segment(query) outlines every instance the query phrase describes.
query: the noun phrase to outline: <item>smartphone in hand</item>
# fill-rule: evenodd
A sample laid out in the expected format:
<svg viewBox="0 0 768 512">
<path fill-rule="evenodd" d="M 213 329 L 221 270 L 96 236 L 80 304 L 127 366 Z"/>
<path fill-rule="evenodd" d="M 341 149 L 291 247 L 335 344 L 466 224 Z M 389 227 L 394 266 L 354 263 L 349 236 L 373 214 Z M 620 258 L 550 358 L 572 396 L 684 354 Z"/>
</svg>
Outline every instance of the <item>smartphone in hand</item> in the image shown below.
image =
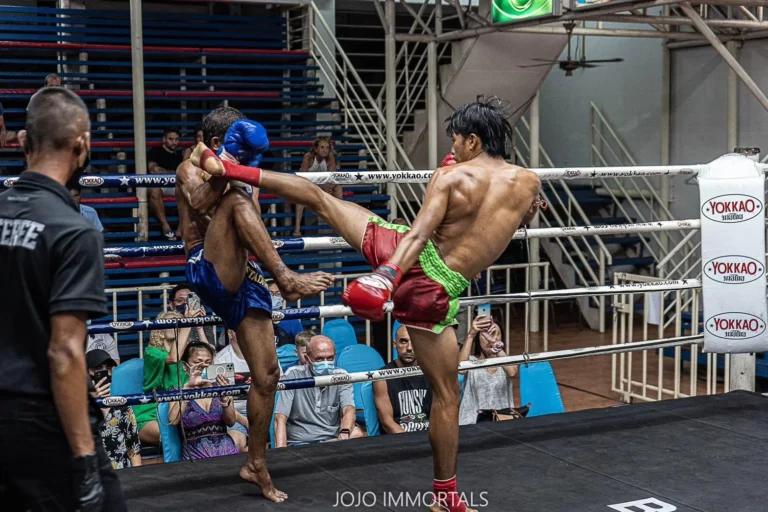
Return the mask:
<svg viewBox="0 0 768 512">
<path fill-rule="evenodd" d="M 482 304 L 477 307 L 477 314 L 478 316 L 482 316 L 491 317 L 491 305 L 489 304 Z"/>
<path fill-rule="evenodd" d="M 101 369 L 94 372 L 93 380 L 94 384 L 98 384 L 102 379 L 106 378 L 105 384 L 111 384 L 111 377 L 109 374 L 109 369 Z"/>
</svg>

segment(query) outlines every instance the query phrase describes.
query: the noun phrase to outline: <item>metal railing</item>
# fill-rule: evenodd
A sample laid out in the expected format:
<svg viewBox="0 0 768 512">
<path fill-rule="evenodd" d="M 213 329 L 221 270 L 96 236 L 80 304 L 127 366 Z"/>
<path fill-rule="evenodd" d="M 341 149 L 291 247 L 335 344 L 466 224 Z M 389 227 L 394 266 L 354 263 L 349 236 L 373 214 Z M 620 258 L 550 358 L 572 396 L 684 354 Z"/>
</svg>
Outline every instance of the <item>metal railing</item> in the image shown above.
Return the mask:
<svg viewBox="0 0 768 512">
<path fill-rule="evenodd" d="M 674 218 L 668 207 L 657 192 L 659 185 L 653 183 L 645 176 L 625 178 L 601 178 L 599 182 L 603 191 L 612 199 L 615 208 L 627 219 L 635 218 L 637 222 L 652 222 L 669 220 Z M 637 166 L 637 163 L 604 115 L 594 103 L 590 101 L 590 150 L 591 166 Z M 648 235 L 656 244 L 651 244 L 646 236 L 640 236 L 641 242 L 655 262 L 660 276 L 670 279 L 682 279 L 683 273 L 690 270 L 690 265 L 677 266 L 671 271 L 666 269 L 665 265 L 675 265 L 682 256 L 677 254 L 681 251 L 688 254 L 695 251 L 695 244 L 682 233 L 674 232 L 652 233 Z M 670 258 L 664 258 L 660 248 L 678 246 L 669 252 L 674 255 Z"/>
<path fill-rule="evenodd" d="M 415 169 L 401 143 L 395 138 L 393 142 L 397 156 L 395 160 L 395 169 L 386 169 L 386 129 L 382 122 L 385 117 L 380 106 L 374 99 L 320 11 L 313 1 L 306 4 L 286 8 L 289 48 L 296 50 L 306 50 L 314 61 L 327 86 L 337 99 L 340 105 L 345 128 L 363 144 L 366 152 L 377 170 L 392 170 Z M 422 183 L 399 185 L 389 187 L 391 198 L 391 210 L 399 212 L 410 224 L 423 204 L 423 196 L 426 190 Z"/>
<path fill-rule="evenodd" d="M 581 285 L 585 287 L 605 284 L 607 266 L 612 265 L 612 256 L 599 235 L 588 236 L 569 237 L 564 240 L 557 238 L 553 239 L 572 267 L 576 278 L 576 283 L 568 283 L 569 287 Z M 591 225 L 589 218 L 579 204 L 565 180 L 548 180 L 543 182 L 541 194 L 543 199 L 553 206 L 549 211 L 557 224 L 552 223 L 546 214 L 538 216 L 546 227 L 566 227 L 580 225 Z M 529 139 L 530 127 L 528 120 L 523 115 L 514 130 L 513 150 L 521 166 L 528 166 L 530 151 Z M 595 307 L 599 308 L 599 324 L 604 326 L 605 297 L 590 299 Z M 544 147 L 539 143 L 539 150 L 545 167 L 554 168 L 554 164 Z M 591 267 L 597 263 L 597 274 Z M 595 242 L 596 250 L 592 247 L 590 240 Z M 565 195 L 565 199 L 560 195 L 561 190 Z M 560 190 L 555 189 L 555 185 L 559 186 Z"/>
<path fill-rule="evenodd" d="M 165 284 L 150 286 L 111 288 L 105 290 L 105 294 L 112 297 L 112 311 L 113 321 L 119 321 L 118 297 L 125 299 L 126 295 L 136 297 L 138 313 L 138 320 L 148 320 L 146 312 L 159 310 L 167 311 L 169 292 L 176 284 Z M 508 294 L 514 291 L 530 291 L 530 270 L 535 267 L 542 269 L 543 279 L 543 290 L 547 290 L 550 272 L 548 262 L 543 262 L 532 265 L 520 264 L 494 265 L 485 270 L 485 294 L 491 295 L 494 280 L 503 272 L 503 293 Z M 506 341 L 513 338 L 511 323 L 513 303 L 504 304 L 505 311 L 503 327 Z M 549 328 L 548 301 L 543 301 L 543 350 L 548 350 Z M 512 270 L 525 270 L 524 290 L 513 290 Z M 350 281 L 368 273 L 334 275 L 334 286 L 342 285 L 345 289 Z M 392 353 L 391 312 L 387 316 L 388 325 L 387 329 L 388 337 L 387 361 L 391 360 Z M 371 346 L 371 322 L 365 320 L 365 344 Z M 155 300 L 158 295 L 162 297 L 162 308 L 151 308 L 144 301 Z M 531 310 L 529 303 L 525 303 L 525 331 L 529 330 Z M 139 332 L 139 356 L 143 358 L 144 344 L 145 332 Z M 471 324 L 474 309 L 471 305 L 467 310 L 467 325 Z M 327 295 L 324 291 L 319 296 L 321 306 L 326 305 Z M 473 297 L 471 285 L 463 296 Z M 320 330 L 324 327 L 326 319 L 320 318 Z M 117 344 L 120 335 L 116 332 L 114 338 Z M 299 300 L 296 307 L 301 307 L 301 300 Z"/>
<path fill-rule="evenodd" d="M 700 379 L 699 366 L 702 353 L 698 345 L 692 344 L 687 347 L 678 347 L 671 349 L 648 350 L 637 353 L 613 354 L 612 359 L 612 391 L 619 393 L 622 401 L 629 403 L 634 399 L 650 401 L 729 392 L 730 388 L 729 373 L 730 355 L 706 354 L 705 379 Z M 673 299 L 673 327 L 667 327 L 662 320 L 665 314 L 664 301 L 660 292 L 640 294 L 623 294 L 613 296 L 613 345 L 637 341 L 638 336 L 643 340 L 683 336 L 684 315 L 690 315 L 690 335 L 699 335 L 698 309 L 701 302 L 701 289 L 690 289 L 668 292 Z M 617 273 L 614 277 L 614 284 L 643 283 L 662 281 L 654 277 L 623 273 Z M 718 365 L 723 374 L 722 383 L 718 381 Z M 642 326 L 636 326 L 638 317 L 642 317 Z M 638 312 L 635 304 L 642 301 L 642 306 Z M 656 336 L 651 338 L 653 329 L 655 325 Z M 689 363 L 686 368 L 683 364 L 686 359 Z"/>
</svg>

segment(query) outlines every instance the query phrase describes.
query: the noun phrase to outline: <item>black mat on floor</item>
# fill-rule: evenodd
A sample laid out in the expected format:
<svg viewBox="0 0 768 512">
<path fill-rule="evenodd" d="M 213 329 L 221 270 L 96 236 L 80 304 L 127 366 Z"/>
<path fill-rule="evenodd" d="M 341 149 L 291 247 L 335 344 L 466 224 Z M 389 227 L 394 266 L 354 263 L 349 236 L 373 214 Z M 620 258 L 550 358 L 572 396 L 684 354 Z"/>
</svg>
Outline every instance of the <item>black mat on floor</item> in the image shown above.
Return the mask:
<svg viewBox="0 0 768 512">
<path fill-rule="evenodd" d="M 694 511 L 725 512 L 767 511 L 768 501 L 764 484 L 768 470 L 768 399 L 758 394 L 738 392 L 721 395 L 624 406 L 460 428 L 459 487 L 483 511 L 579 512 Z M 428 501 L 432 479 L 432 460 L 426 432 L 268 451 L 268 461 L 275 485 L 289 495 L 289 501 L 279 505 L 266 502 L 258 488 L 242 482 L 238 476 L 244 455 L 123 470 L 119 473 L 131 510 L 185 510 L 195 512 L 254 510 L 296 511 L 371 510 L 426 510 L 419 500 Z"/>
</svg>

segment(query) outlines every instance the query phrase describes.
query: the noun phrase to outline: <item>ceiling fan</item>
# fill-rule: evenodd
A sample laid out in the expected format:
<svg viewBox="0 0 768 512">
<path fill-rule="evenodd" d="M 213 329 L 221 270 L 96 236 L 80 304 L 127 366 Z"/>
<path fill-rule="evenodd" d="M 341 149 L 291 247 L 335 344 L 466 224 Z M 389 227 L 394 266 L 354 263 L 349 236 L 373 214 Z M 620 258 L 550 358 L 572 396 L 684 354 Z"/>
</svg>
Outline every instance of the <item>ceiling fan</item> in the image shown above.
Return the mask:
<svg viewBox="0 0 768 512">
<path fill-rule="evenodd" d="M 533 59 L 531 60 L 545 62 L 540 64 L 521 66 L 517 67 L 524 68 L 550 66 L 553 64 L 559 64 L 559 68 L 565 71 L 567 76 L 573 76 L 573 71 L 582 68 L 591 68 L 600 67 L 596 64 L 623 62 L 623 58 L 604 59 L 592 60 L 586 60 L 585 44 L 582 44 L 582 54 L 581 59 L 575 60 L 571 58 L 571 38 L 575 23 L 570 22 L 564 25 L 568 35 L 567 50 L 567 58 L 564 60 Z"/>
</svg>

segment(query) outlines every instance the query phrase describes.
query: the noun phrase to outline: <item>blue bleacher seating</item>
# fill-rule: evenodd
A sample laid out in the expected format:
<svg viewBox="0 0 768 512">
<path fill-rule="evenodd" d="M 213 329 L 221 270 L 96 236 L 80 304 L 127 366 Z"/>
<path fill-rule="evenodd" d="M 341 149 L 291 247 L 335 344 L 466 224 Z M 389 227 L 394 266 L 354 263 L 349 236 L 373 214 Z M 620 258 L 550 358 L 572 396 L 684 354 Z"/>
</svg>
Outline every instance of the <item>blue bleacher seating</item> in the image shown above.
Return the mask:
<svg viewBox="0 0 768 512">
<path fill-rule="evenodd" d="M 360 393 L 367 436 L 371 437 L 380 435 L 380 425 L 377 414 L 377 410 L 375 406 L 375 401 L 372 381 L 360 384 Z"/>
<path fill-rule="evenodd" d="M 350 323 L 342 318 L 338 319 L 330 320 L 326 322 L 322 330 L 322 335 L 326 336 L 333 340 L 336 348 L 336 353 L 340 355 L 346 347 L 357 345 L 357 338 L 354 329 Z"/>
<path fill-rule="evenodd" d="M 164 462 L 176 462 L 181 460 L 182 456 L 182 441 L 179 427 L 170 425 L 168 416 L 169 408 L 169 402 L 158 403 L 158 421 L 161 437 L 161 443 Z"/>
<path fill-rule="evenodd" d="M 287 371 L 291 367 L 297 365 L 299 361 L 298 357 L 296 353 L 296 346 L 293 344 L 286 344 L 278 347 L 277 352 L 278 360 L 283 372 Z"/>
<path fill-rule="evenodd" d="M 143 359 L 136 358 L 126 361 L 114 368 L 110 390 L 112 395 L 119 396 L 142 393 L 143 391 L 143 370 L 144 368 Z"/>
<path fill-rule="evenodd" d="M 363 344 L 356 344 L 345 347 L 339 354 L 337 347 L 337 358 L 336 365 L 350 373 L 377 370 L 381 368 L 385 365 L 384 361 L 378 352 L 373 348 Z M 364 407 L 361 394 L 362 383 L 353 384 L 355 399 L 355 406 L 357 411 L 357 420 L 359 424 L 366 424 L 365 414 L 363 413 Z"/>
<path fill-rule="evenodd" d="M 531 404 L 527 417 L 532 417 L 565 412 L 565 410 L 553 370 L 548 361 L 526 365 L 520 365 L 519 370 L 521 405 Z"/>
</svg>

